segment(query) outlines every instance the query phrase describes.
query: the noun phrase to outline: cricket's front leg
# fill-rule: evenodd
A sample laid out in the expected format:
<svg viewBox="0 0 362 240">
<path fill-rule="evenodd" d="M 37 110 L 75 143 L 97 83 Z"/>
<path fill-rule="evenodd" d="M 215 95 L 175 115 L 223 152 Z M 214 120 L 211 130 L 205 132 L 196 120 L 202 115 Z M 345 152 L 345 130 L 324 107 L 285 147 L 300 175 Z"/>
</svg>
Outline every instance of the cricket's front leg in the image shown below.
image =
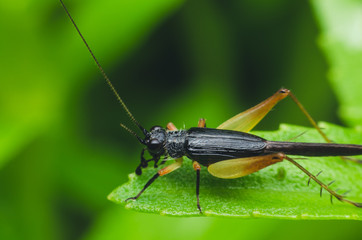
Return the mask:
<svg viewBox="0 0 362 240">
<path fill-rule="evenodd" d="M 155 158 L 154 158 L 147 160 L 146 160 L 144 156 L 145 152 L 147 149 L 148 148 L 144 148 L 141 153 L 141 162 L 138 166 L 135 171 L 137 175 L 141 175 L 142 173 L 142 168 L 147 168 L 148 166 L 148 162 L 153 161 L 155 161 L 155 165 L 159 159 Z"/>
<path fill-rule="evenodd" d="M 129 200 L 134 200 L 138 199 L 143 192 L 155 181 L 158 177 L 163 176 L 176 170 L 182 166 L 183 160 L 182 158 L 178 158 L 174 160 L 176 161 L 176 162 L 161 169 L 148 181 L 142 189 L 135 197 L 131 197 L 125 200 L 126 202 Z"/>
</svg>

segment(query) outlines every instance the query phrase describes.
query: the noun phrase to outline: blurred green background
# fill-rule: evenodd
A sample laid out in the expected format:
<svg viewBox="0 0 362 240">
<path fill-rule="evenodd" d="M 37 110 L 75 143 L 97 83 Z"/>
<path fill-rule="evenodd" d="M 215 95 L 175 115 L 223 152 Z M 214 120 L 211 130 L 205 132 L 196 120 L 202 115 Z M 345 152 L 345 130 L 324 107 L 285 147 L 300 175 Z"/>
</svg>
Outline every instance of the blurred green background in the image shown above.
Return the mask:
<svg viewBox="0 0 362 240">
<path fill-rule="evenodd" d="M 127 181 L 127 176 L 138 164 L 141 147 L 133 137 L 119 127 L 120 121 L 132 126 L 109 89 L 58 1 L 40 0 L 2 0 L 0 4 L 0 52 L 1 56 L 0 115 L 0 239 L 211 239 L 310 239 L 358 239 L 362 232 L 360 221 L 291 221 L 258 219 L 196 218 L 172 218 L 129 211 L 107 200 L 106 196 L 119 185 Z M 136 0 L 78 0 L 65 2 L 96 55 L 121 95 L 138 120 L 147 128 L 157 124 L 164 126 L 171 120 L 179 127 L 194 127 L 200 117 L 205 117 L 209 127 L 214 127 L 235 114 L 258 103 L 283 86 L 293 90 L 315 119 L 350 126 L 361 125 L 362 111 L 353 111 L 362 107 L 361 94 L 362 32 L 362 2 L 354 0 L 293 1 L 283 0 L 232 0 L 228 1 Z M 277 129 L 280 122 L 309 125 L 292 101 L 285 100 L 257 128 L 264 130 Z"/>
</svg>

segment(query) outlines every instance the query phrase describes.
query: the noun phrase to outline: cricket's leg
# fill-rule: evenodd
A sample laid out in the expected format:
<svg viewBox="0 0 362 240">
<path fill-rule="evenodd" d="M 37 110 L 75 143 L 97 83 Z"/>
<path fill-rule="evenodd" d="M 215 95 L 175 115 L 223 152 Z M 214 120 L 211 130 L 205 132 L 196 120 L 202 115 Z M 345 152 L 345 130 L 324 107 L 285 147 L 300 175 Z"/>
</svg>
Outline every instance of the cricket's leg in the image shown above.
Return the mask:
<svg viewBox="0 0 362 240">
<path fill-rule="evenodd" d="M 330 143 L 332 142 L 320 128 L 315 121 L 296 97 L 290 90 L 282 88 L 273 95 L 267 99 L 255 106 L 231 118 L 223 123 L 216 128 L 221 129 L 225 129 L 246 132 L 248 132 L 254 128 L 277 103 L 288 96 L 294 101 L 302 112 L 307 118 L 312 125 L 319 133 L 325 140 L 326 142 Z M 345 159 L 352 160 L 346 157 L 344 157 Z"/>
<path fill-rule="evenodd" d="M 200 179 L 200 175 L 201 167 L 199 163 L 195 161 L 193 163 L 193 167 L 196 172 L 196 194 L 197 202 L 197 206 L 200 212 L 201 213 L 202 213 L 201 206 L 200 208 L 199 193 Z"/>
<path fill-rule="evenodd" d="M 294 94 L 289 91 L 289 95 L 292 99 L 297 105 L 303 113 L 308 119 L 309 121 L 313 126 L 320 134 L 325 140 L 328 143 L 332 143 L 332 142 L 320 128 L 315 121 L 306 110 L 304 107 L 295 96 Z M 362 160 L 356 158 L 343 156 L 339 156 L 344 160 L 347 160 L 352 161 L 357 163 L 362 164 Z"/>
<path fill-rule="evenodd" d="M 312 174 L 298 163 L 292 159 L 287 156 L 284 158 L 296 166 L 312 179 L 318 184 L 322 187 L 321 188 L 320 195 L 322 195 L 322 189 L 324 189 L 328 191 L 331 195 L 331 204 L 332 202 L 333 196 L 339 200 L 339 201 L 346 202 L 360 208 L 362 208 L 362 203 L 354 202 L 347 199 L 342 195 L 339 194 L 329 188 L 329 186 L 335 181 L 333 181 L 328 184 L 327 185 L 321 182 L 317 177 L 320 173 L 320 171 L 316 176 Z"/>
<path fill-rule="evenodd" d="M 177 131 L 178 130 L 172 122 L 169 122 L 166 127 L 167 127 L 168 130 L 173 131 Z"/>
<path fill-rule="evenodd" d="M 206 120 L 204 118 L 200 118 L 198 122 L 198 127 L 202 128 L 206 127 Z"/>
<path fill-rule="evenodd" d="M 142 173 L 142 168 L 146 168 L 148 166 L 148 162 L 155 160 L 153 158 L 149 160 L 146 160 L 144 156 L 145 152 L 147 149 L 148 148 L 144 148 L 141 153 L 141 162 L 136 169 L 135 172 L 137 175 L 141 175 Z"/>
<path fill-rule="evenodd" d="M 176 162 L 164 168 L 159 170 L 145 185 L 141 191 L 134 197 L 131 197 L 125 200 L 125 201 L 132 200 L 136 200 L 158 177 L 163 176 L 176 170 L 181 167 L 181 166 L 183 162 L 183 158 L 179 158 L 175 159 Z"/>
<path fill-rule="evenodd" d="M 233 117 L 225 122 L 216 128 L 222 129 L 226 129 L 239 131 L 248 132 L 254 128 L 277 103 L 288 96 L 294 101 L 312 125 L 321 135 L 328 143 L 332 142 L 325 134 L 320 128 L 315 121 L 306 110 L 304 107 L 290 90 L 282 88 L 273 95 L 267 99 L 255 106 Z"/>
<path fill-rule="evenodd" d="M 201 168 L 200 164 L 196 161 L 193 161 L 193 167 L 196 172 L 196 190 L 197 206 L 201 214 L 202 212 L 199 199 L 199 194 L 200 178 L 200 174 Z M 204 118 L 200 118 L 198 122 L 198 127 L 202 128 L 205 127 L 206 127 L 206 122 Z"/>
<path fill-rule="evenodd" d="M 289 91 L 288 95 L 289 95 L 291 99 L 295 102 L 300 109 L 307 118 L 312 125 L 320 134 L 325 140 L 328 143 L 332 143 L 332 142 L 325 134 L 320 128 L 317 124 L 316 122 L 306 110 L 304 107 L 292 92 Z"/>
</svg>

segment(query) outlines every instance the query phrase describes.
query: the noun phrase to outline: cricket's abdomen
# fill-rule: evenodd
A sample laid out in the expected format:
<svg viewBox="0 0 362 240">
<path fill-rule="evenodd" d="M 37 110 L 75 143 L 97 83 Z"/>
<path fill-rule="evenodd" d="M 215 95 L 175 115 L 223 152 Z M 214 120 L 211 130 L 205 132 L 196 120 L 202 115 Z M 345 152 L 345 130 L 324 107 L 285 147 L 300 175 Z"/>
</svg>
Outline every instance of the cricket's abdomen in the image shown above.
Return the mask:
<svg viewBox="0 0 362 240">
<path fill-rule="evenodd" d="M 186 156 L 193 160 L 194 160 L 205 166 L 209 165 L 216 162 L 228 159 L 240 158 L 254 156 L 265 155 L 264 150 L 266 146 L 266 140 L 257 136 L 246 133 L 236 131 L 216 129 L 206 128 L 191 128 L 185 132 L 187 132 L 185 140 L 185 147 L 184 147 Z"/>
<path fill-rule="evenodd" d="M 266 141 L 267 146 L 265 150 L 268 153 L 276 153 L 281 152 L 285 154 L 293 155 L 312 156 L 345 156 L 362 155 L 362 145 L 350 144 L 325 143 L 312 143 L 290 142 Z"/>
</svg>

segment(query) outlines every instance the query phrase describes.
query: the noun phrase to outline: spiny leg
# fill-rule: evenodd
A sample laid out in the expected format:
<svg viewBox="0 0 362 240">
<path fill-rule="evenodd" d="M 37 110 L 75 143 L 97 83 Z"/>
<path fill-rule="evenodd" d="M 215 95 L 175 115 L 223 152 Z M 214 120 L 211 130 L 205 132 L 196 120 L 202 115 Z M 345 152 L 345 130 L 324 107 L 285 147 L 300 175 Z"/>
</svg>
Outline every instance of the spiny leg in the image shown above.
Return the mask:
<svg viewBox="0 0 362 240">
<path fill-rule="evenodd" d="M 319 133 L 325 140 L 326 142 L 331 143 L 333 143 L 332 142 L 320 128 L 317 124 L 316 122 L 306 110 L 304 107 L 296 97 L 290 90 L 288 90 L 288 94 L 290 97 L 297 105 L 303 113 L 307 118 L 312 125 Z"/>
<path fill-rule="evenodd" d="M 223 123 L 216 128 L 221 129 L 235 130 L 237 131 L 248 132 L 254 128 L 270 111 L 277 103 L 288 96 L 294 101 L 302 112 L 307 118 L 311 124 L 328 143 L 332 142 L 321 129 L 316 122 L 306 110 L 304 107 L 296 97 L 290 90 L 282 88 L 270 97 L 257 105 L 231 118 Z M 342 159 L 347 160 L 353 161 L 358 163 L 362 163 L 362 160 L 357 159 L 348 157 L 341 157 Z"/>
<path fill-rule="evenodd" d="M 178 158 L 174 160 L 176 161 L 176 162 L 167 166 L 164 168 L 159 170 L 145 185 L 142 189 L 135 197 L 131 197 L 125 200 L 126 202 L 131 199 L 134 200 L 138 199 L 141 194 L 155 181 L 158 177 L 163 176 L 176 170 L 182 166 L 183 160 L 182 158 Z"/>
<path fill-rule="evenodd" d="M 317 177 L 324 171 L 322 170 L 318 172 L 315 176 L 316 177 Z M 309 177 L 307 185 L 309 186 L 310 185 L 311 177 Z"/>
<path fill-rule="evenodd" d="M 334 181 L 328 184 L 327 185 L 321 182 L 316 176 L 312 174 L 298 163 L 291 158 L 287 156 L 284 158 L 296 166 L 312 179 L 318 184 L 321 186 L 321 193 L 319 194 L 322 194 L 322 189 L 324 189 L 330 193 L 331 195 L 335 197 L 340 201 L 349 203 L 355 206 L 360 208 L 362 207 L 362 203 L 354 202 L 344 198 L 344 196 L 337 193 L 329 188 L 329 187 Z M 318 173 L 317 175 L 319 175 Z"/>
<path fill-rule="evenodd" d="M 291 91 L 289 91 L 289 95 L 291 98 L 297 105 L 303 113 L 308 119 L 309 121 L 313 126 L 325 140 L 328 143 L 332 143 L 333 141 L 329 139 L 326 135 L 317 124 L 316 122 L 306 110 L 304 107 L 296 97 Z M 339 157 L 343 159 L 343 160 L 347 160 L 352 161 L 357 163 L 362 164 L 362 160 L 350 157 L 342 156 Z"/>
<path fill-rule="evenodd" d="M 223 123 L 216 128 L 223 129 L 235 130 L 239 131 L 248 132 L 254 128 L 270 111 L 275 105 L 285 98 L 289 96 L 295 102 L 302 112 L 307 118 L 314 128 L 318 129 L 317 130 L 327 142 L 332 142 L 324 133 L 319 127 L 315 121 L 306 110 L 304 107 L 290 90 L 282 88 L 277 91 L 277 92 L 267 99 L 255 106 L 237 115 Z"/>
</svg>

